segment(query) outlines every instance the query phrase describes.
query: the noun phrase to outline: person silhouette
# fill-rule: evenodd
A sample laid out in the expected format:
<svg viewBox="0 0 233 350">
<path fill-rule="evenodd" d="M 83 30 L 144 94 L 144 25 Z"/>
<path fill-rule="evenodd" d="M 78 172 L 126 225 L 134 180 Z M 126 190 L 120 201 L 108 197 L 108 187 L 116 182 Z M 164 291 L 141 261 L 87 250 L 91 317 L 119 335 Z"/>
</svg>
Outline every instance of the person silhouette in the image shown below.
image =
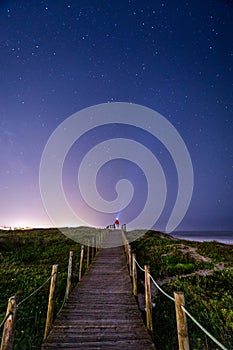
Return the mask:
<svg viewBox="0 0 233 350">
<path fill-rule="evenodd" d="M 118 229 L 119 227 L 119 219 L 117 217 L 114 224 L 116 226 L 114 227 Z"/>
</svg>

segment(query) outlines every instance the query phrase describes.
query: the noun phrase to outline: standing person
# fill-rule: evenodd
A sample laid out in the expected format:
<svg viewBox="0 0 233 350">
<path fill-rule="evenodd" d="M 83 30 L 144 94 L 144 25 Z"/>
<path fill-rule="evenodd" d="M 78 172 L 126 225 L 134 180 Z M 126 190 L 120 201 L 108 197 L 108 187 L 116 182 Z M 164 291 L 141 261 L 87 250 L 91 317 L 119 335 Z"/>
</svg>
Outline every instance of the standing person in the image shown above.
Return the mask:
<svg viewBox="0 0 233 350">
<path fill-rule="evenodd" d="M 119 227 L 119 221 L 117 217 L 114 224 L 116 229 L 120 228 Z"/>
</svg>

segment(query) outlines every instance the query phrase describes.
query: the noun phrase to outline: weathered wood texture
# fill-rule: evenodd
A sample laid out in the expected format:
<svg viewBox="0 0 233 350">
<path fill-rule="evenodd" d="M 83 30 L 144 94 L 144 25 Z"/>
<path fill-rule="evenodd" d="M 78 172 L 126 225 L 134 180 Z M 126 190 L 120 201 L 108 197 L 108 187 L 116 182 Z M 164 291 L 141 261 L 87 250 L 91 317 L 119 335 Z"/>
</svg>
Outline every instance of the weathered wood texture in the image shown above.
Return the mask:
<svg viewBox="0 0 233 350">
<path fill-rule="evenodd" d="M 55 321 L 53 328 L 46 341 L 42 346 L 42 350 L 61 349 L 80 349 L 78 350 L 100 349 L 109 350 L 114 349 L 127 350 L 125 349 L 143 350 L 156 349 L 149 335 L 143 322 L 135 299 L 132 294 L 132 286 L 122 246 L 111 248 L 102 248 L 98 253 L 94 261 L 71 294 L 69 299 Z M 119 231 L 113 231 L 107 239 L 107 247 L 111 246 L 111 239 L 113 247 L 116 237 L 119 241 Z"/>
<path fill-rule="evenodd" d="M 53 265 L 52 270 L 52 276 L 50 284 L 50 289 L 48 305 L 46 322 L 44 335 L 44 339 L 46 339 L 52 327 L 53 316 L 54 314 L 55 296 L 56 289 L 57 273 L 58 265 Z"/>
</svg>

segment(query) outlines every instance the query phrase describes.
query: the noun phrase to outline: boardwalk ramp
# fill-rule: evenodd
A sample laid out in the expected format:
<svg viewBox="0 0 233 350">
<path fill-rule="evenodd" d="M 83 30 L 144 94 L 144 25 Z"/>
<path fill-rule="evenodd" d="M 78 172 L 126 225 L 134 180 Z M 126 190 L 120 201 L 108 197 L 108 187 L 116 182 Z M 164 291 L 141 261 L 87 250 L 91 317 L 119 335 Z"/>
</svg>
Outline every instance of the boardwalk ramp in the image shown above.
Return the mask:
<svg viewBox="0 0 233 350">
<path fill-rule="evenodd" d="M 109 234 L 106 243 L 106 248 L 102 248 L 98 253 L 94 261 L 71 294 L 69 299 L 55 321 L 54 325 L 48 337 L 42 346 L 42 350 L 63 349 L 78 349 L 82 350 L 101 349 L 106 350 L 117 349 L 124 350 L 128 349 L 141 350 L 155 350 L 155 347 L 142 320 L 136 301 L 132 294 L 132 287 L 124 253 L 122 246 L 117 246 L 116 242 L 120 242 L 120 231 L 114 231 Z"/>
</svg>

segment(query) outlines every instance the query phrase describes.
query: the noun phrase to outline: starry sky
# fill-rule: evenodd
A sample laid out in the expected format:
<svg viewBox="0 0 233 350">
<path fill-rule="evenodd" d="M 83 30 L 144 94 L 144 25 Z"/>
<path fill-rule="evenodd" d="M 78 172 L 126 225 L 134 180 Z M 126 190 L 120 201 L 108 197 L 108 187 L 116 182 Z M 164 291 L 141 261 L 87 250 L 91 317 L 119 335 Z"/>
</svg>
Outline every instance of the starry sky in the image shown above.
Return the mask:
<svg viewBox="0 0 233 350">
<path fill-rule="evenodd" d="M 194 175 L 194 189 L 189 209 L 178 230 L 233 230 L 233 148 L 232 135 L 233 123 L 232 108 L 233 74 L 232 70 L 233 48 L 233 2 L 225 0 L 162 1 L 152 0 L 121 0 L 117 1 L 87 0 L 64 1 L 26 0 L 19 1 L 3 0 L 0 4 L 0 212 L 0 225 L 41 227 L 53 226 L 41 200 L 39 184 L 39 170 L 42 153 L 50 136 L 60 123 L 73 114 L 87 107 L 101 103 L 128 102 L 146 106 L 162 114 L 179 132 L 188 149 L 192 160 Z M 89 208 L 84 208 L 75 191 L 75 178 L 78 163 L 88 149 L 107 137 L 135 137 L 135 131 L 119 125 L 113 125 L 107 129 L 103 126 L 83 137 L 83 146 L 73 146 L 65 161 L 63 174 L 64 188 L 74 210 L 81 211 L 90 225 L 107 225 L 113 221 L 114 215 L 94 215 L 90 218 Z M 137 189 L 134 200 L 138 202 L 121 216 L 121 222 L 126 222 L 138 214 L 146 197 L 147 186 L 142 179 L 141 171 L 132 163 L 121 160 L 119 164 L 115 160 L 98 174 L 97 183 L 103 196 L 110 201 L 114 196 L 113 185 L 119 177 L 129 177 Z M 168 184 L 168 195 L 165 209 L 155 228 L 163 229 L 177 193 L 177 178 L 172 161 L 163 146 L 143 132 L 138 132 L 138 140 L 154 150 L 164 169 Z"/>
</svg>

